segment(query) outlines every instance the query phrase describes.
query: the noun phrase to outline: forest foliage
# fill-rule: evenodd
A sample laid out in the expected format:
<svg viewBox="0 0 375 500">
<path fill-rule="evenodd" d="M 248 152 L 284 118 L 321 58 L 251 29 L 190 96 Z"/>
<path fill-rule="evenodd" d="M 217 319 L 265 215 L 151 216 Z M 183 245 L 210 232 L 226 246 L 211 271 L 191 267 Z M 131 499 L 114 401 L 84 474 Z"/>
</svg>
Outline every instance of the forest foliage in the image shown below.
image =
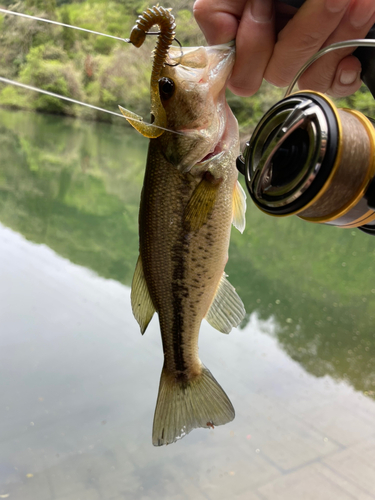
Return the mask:
<svg viewBox="0 0 375 500">
<path fill-rule="evenodd" d="M 148 40 L 141 48 L 137 49 L 123 42 L 89 33 L 0 13 L 0 76 L 20 82 L 113 111 L 118 111 L 119 104 L 147 118 L 149 111 L 149 81 L 151 66 L 150 57 L 155 39 Z M 75 0 L 27 0 L 14 3 L 14 0 L 1 0 L 0 4 L 7 9 L 53 20 L 121 37 L 127 38 L 139 14 L 151 4 L 143 0 Z M 111 120 L 110 115 L 55 98 L 0 83 L 0 106 L 18 109 L 25 109 L 97 120 Z M 250 132 L 264 113 L 283 96 L 283 91 L 264 83 L 257 95 L 247 98 L 238 97 L 227 91 L 228 101 L 238 120 L 243 134 Z M 171 7 L 176 18 L 178 40 L 185 46 L 205 44 L 203 36 L 193 18 L 191 0 L 164 1 L 162 6 Z M 341 103 L 345 106 L 350 106 L 374 116 L 374 101 L 364 87 L 360 92 Z"/>
<path fill-rule="evenodd" d="M 0 15 L 0 75 L 7 78 L 117 112 L 119 104 L 145 116 L 149 114 L 149 80 L 151 68 L 151 55 L 156 38 L 150 37 L 140 49 L 121 41 L 89 33 L 9 15 Z M 54 20 L 64 23 L 120 37 L 127 38 L 139 14 L 151 4 L 142 0 L 110 1 L 96 0 L 76 1 L 54 0 L 28 0 L 12 4 L 6 0 L 4 5 L 7 9 Z M 74 104 L 43 95 L 0 84 L 0 105 L 95 119 L 109 120 L 108 116 Z M 181 0 L 173 3 L 173 12 L 176 18 L 178 38 L 183 45 L 191 46 L 204 43 L 204 39 L 193 19 L 192 2 Z M 168 2 L 162 2 L 168 8 Z"/>
</svg>

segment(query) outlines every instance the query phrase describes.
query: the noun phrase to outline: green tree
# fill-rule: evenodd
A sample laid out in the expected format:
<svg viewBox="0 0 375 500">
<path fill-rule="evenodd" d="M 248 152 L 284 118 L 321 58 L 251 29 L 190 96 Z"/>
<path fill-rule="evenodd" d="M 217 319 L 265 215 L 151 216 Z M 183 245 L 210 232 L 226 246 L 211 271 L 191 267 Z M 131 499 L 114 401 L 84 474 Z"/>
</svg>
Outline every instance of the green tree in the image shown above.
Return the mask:
<svg viewBox="0 0 375 500">
<path fill-rule="evenodd" d="M 56 9 L 56 1 L 54 0 L 26 0 L 26 4 L 27 8 L 34 7 L 46 13 L 50 16 L 54 14 Z"/>
<path fill-rule="evenodd" d="M 75 31 L 72 29 L 67 27 L 63 27 L 62 29 L 62 33 L 63 47 L 65 51 L 69 52 L 73 49 L 75 41 Z M 69 11 L 66 7 L 61 10 L 61 21 L 62 23 L 70 25 L 71 23 Z"/>
</svg>

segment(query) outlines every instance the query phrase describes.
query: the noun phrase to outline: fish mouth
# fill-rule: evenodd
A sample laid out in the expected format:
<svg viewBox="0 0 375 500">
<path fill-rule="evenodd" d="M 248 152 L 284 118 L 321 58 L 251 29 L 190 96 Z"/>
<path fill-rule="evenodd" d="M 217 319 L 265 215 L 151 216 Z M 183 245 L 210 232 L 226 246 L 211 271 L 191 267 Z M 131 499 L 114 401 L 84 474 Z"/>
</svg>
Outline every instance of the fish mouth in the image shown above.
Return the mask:
<svg viewBox="0 0 375 500">
<path fill-rule="evenodd" d="M 214 145 L 207 154 L 198 161 L 197 164 L 199 166 L 205 165 L 213 160 L 217 160 L 226 152 L 231 149 L 233 143 L 237 140 L 238 132 L 237 120 L 235 118 L 227 102 L 225 108 L 225 113 L 223 122 L 223 126 L 218 138 L 214 143 Z"/>
<path fill-rule="evenodd" d="M 215 146 L 213 150 L 205 156 L 198 162 L 197 161 L 197 165 L 201 166 L 202 165 L 209 162 L 210 161 L 214 158 L 218 157 L 220 155 L 224 152 L 223 149 L 221 141 L 221 139 Z"/>
</svg>

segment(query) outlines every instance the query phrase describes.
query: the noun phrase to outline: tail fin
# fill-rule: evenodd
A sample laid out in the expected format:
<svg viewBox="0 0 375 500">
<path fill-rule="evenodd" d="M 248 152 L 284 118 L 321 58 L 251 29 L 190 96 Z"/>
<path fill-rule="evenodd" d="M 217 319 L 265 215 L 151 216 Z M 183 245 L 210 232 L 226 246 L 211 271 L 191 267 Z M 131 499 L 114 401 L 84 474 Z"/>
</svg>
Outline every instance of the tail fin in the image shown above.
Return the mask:
<svg viewBox="0 0 375 500">
<path fill-rule="evenodd" d="M 159 392 L 155 411 L 153 427 L 153 446 L 159 446 L 172 443 L 183 437 L 196 427 L 210 427 L 227 423 L 234 419 L 235 414 L 234 409 L 228 397 L 207 368 L 202 365 L 202 373 L 191 381 L 178 380 L 163 368 L 160 381 Z"/>
</svg>

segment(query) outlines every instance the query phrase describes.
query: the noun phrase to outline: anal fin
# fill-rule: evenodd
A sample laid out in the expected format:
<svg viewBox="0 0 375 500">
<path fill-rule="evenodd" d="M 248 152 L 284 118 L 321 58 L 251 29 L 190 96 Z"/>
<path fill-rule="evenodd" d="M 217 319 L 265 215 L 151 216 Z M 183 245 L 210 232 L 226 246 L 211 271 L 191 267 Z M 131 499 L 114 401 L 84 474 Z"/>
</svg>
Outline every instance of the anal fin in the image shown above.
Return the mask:
<svg viewBox="0 0 375 500">
<path fill-rule="evenodd" d="M 144 333 L 148 325 L 151 320 L 155 310 L 147 285 L 144 274 L 141 257 L 139 255 L 132 282 L 131 293 L 131 304 L 133 313 L 135 318 L 139 324 L 142 334 Z"/>
<path fill-rule="evenodd" d="M 225 273 L 224 273 L 221 279 L 213 301 L 206 316 L 206 320 L 216 329 L 223 333 L 229 333 L 233 327 L 239 326 L 244 317 L 246 312 L 242 301 L 236 292 L 234 287 L 227 281 Z"/>
</svg>

